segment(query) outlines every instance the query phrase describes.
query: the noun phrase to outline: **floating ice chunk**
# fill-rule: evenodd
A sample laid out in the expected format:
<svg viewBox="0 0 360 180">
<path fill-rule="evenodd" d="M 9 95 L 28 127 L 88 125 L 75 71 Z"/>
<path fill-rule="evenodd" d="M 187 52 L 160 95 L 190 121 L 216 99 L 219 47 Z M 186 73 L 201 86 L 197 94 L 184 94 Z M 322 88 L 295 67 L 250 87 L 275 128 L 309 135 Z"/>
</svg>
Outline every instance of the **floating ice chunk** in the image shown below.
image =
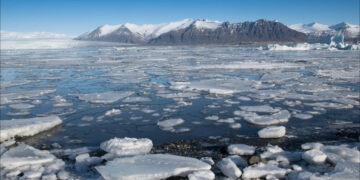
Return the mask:
<svg viewBox="0 0 360 180">
<path fill-rule="evenodd" d="M 254 166 L 250 166 L 245 168 L 243 171 L 242 179 L 253 179 L 260 178 L 264 177 L 268 175 L 272 175 L 278 178 L 283 178 L 288 172 L 288 170 L 281 168 L 271 164 L 267 164 L 259 163 Z"/>
<path fill-rule="evenodd" d="M 189 180 L 211 180 L 215 179 L 215 174 L 210 170 L 199 170 L 201 171 L 196 171 L 188 175 Z"/>
<path fill-rule="evenodd" d="M 215 120 L 213 121 L 219 120 L 219 117 L 215 115 L 211 116 L 209 116 L 205 117 L 205 120 Z"/>
<path fill-rule="evenodd" d="M 255 112 L 265 112 L 272 113 L 277 112 L 280 110 L 278 109 L 274 109 L 273 107 L 266 105 L 261 105 L 259 106 L 240 106 L 240 109 L 244 111 Z"/>
<path fill-rule="evenodd" d="M 228 158 L 224 158 L 215 165 L 220 169 L 223 174 L 230 178 L 236 179 L 236 178 L 240 177 L 242 173 L 241 171 L 232 160 Z"/>
<path fill-rule="evenodd" d="M 253 155 L 255 152 L 255 147 L 253 146 L 251 146 L 243 144 L 232 144 L 227 147 L 227 151 L 229 154 L 240 155 Z"/>
<path fill-rule="evenodd" d="M 210 165 L 214 165 L 215 163 L 211 157 L 202 157 L 200 160 Z"/>
<path fill-rule="evenodd" d="M 273 73 L 268 73 L 262 76 L 260 80 L 264 82 L 279 82 L 288 80 L 293 79 L 297 79 L 301 77 L 301 74 L 292 72 L 277 72 Z"/>
<path fill-rule="evenodd" d="M 303 153 L 302 158 L 309 163 L 314 164 L 319 164 L 325 162 L 325 161 L 327 157 L 327 155 L 321 151 L 320 150 L 312 149 L 313 150 L 309 150 Z"/>
<path fill-rule="evenodd" d="M 243 101 L 251 101 L 251 98 L 244 96 L 238 96 L 237 99 Z"/>
<path fill-rule="evenodd" d="M 102 159 L 98 157 L 90 157 L 88 153 L 84 154 L 81 154 L 77 156 L 76 156 L 75 160 L 76 160 L 75 166 L 76 170 L 81 171 L 87 170 L 88 166 L 97 165 L 101 163 L 102 161 Z"/>
<path fill-rule="evenodd" d="M 180 124 L 184 123 L 184 120 L 180 118 L 176 118 L 178 119 L 170 119 L 162 121 L 158 121 L 157 124 L 162 130 L 167 131 L 174 131 L 174 126 L 180 125 Z"/>
<path fill-rule="evenodd" d="M 353 108 L 353 105 L 349 104 L 332 103 L 330 102 L 318 102 L 314 103 L 304 103 L 304 105 L 316 107 L 326 108 L 341 109 L 349 109 Z"/>
<path fill-rule="evenodd" d="M 25 103 L 20 103 L 18 104 L 13 104 L 9 105 L 11 108 L 21 110 L 28 109 L 32 109 L 30 108 L 36 107 L 34 105 Z"/>
<path fill-rule="evenodd" d="M 115 102 L 126 97 L 130 96 L 135 92 L 125 91 L 124 92 L 118 91 L 110 91 L 106 92 L 99 93 L 83 94 L 75 94 L 76 97 L 77 95 L 79 99 L 82 100 L 93 103 L 97 103 L 110 104 Z"/>
<path fill-rule="evenodd" d="M 57 90 L 55 89 L 45 89 L 43 90 L 35 90 L 19 91 L 15 91 L 7 93 L 1 93 L 0 96 L 1 104 L 6 104 L 11 103 L 15 100 L 22 99 L 30 99 L 36 97 L 42 96 L 46 94 L 53 93 Z"/>
<path fill-rule="evenodd" d="M 121 110 L 119 109 L 113 109 L 106 111 L 105 116 L 112 116 L 116 115 L 121 114 Z"/>
<path fill-rule="evenodd" d="M 283 126 L 272 126 L 264 128 L 259 131 L 258 132 L 258 136 L 261 138 L 279 138 L 285 136 L 286 130 L 287 129 Z"/>
<path fill-rule="evenodd" d="M 129 103 L 133 103 L 146 102 L 150 102 L 151 100 L 150 98 L 144 97 L 128 97 L 124 99 L 123 102 Z"/>
<path fill-rule="evenodd" d="M 248 164 L 241 156 L 235 155 L 230 155 L 232 156 L 228 156 L 225 158 L 223 159 L 229 159 L 233 161 L 236 165 L 243 168 L 248 166 Z"/>
<path fill-rule="evenodd" d="M 296 118 L 305 120 L 310 119 L 313 117 L 311 114 L 299 113 L 295 114 L 294 117 L 296 117 Z"/>
<path fill-rule="evenodd" d="M 224 119 L 220 119 L 215 122 L 222 123 L 228 123 L 232 124 L 236 121 L 232 118 L 228 118 Z"/>
<path fill-rule="evenodd" d="M 239 111 L 234 111 L 234 113 L 235 115 L 243 117 L 247 122 L 258 125 L 272 125 L 282 123 L 286 123 L 290 117 L 291 116 L 289 112 L 286 110 L 282 110 L 278 112 L 270 115 L 262 115 L 264 116 L 258 115 L 259 114 L 253 112 Z"/>
<path fill-rule="evenodd" d="M 275 160 L 277 162 L 281 162 L 289 164 L 291 162 L 293 162 L 301 160 L 301 158 L 302 152 L 292 152 L 284 151 L 283 149 L 276 145 L 276 146 L 269 145 L 266 147 L 266 151 L 261 154 L 260 157 L 263 159 L 271 160 Z"/>
<path fill-rule="evenodd" d="M 30 115 L 31 113 L 27 111 L 21 111 L 17 112 L 8 112 L 7 115 L 12 116 L 21 116 Z"/>
<path fill-rule="evenodd" d="M 151 149 L 152 148 L 153 144 L 151 140 L 146 138 L 138 139 L 134 138 L 130 138 L 124 137 L 126 138 L 118 138 L 114 138 L 109 140 L 102 143 L 101 142 L 100 148 L 109 153 L 113 154 L 117 156 L 136 155 L 149 153 Z"/>
<path fill-rule="evenodd" d="M 42 171 L 38 170 L 30 170 L 25 172 L 24 173 L 24 178 L 29 179 L 37 179 L 41 177 L 42 173 Z"/>
<path fill-rule="evenodd" d="M 302 144 L 301 147 L 303 150 L 308 150 L 315 149 L 320 150 L 321 148 L 322 146 L 323 148 L 323 144 L 319 143 L 304 143 L 306 144 Z"/>
<path fill-rule="evenodd" d="M 127 180 L 140 179 L 144 180 L 161 179 L 165 179 L 172 176 L 185 176 L 195 171 L 204 170 L 208 170 L 212 167 L 210 165 L 194 158 L 186 157 L 164 154 L 152 154 L 148 155 L 139 155 L 131 157 L 122 158 L 118 158 L 112 161 L 110 161 L 104 166 L 99 166 L 95 168 L 101 175 L 105 180 Z"/>
<path fill-rule="evenodd" d="M 242 127 L 240 123 L 233 123 L 229 125 L 230 127 L 230 128 L 234 129 L 238 129 Z"/>
<path fill-rule="evenodd" d="M 16 147 L 11 149 L 4 153 L 1 157 L 1 161 L 0 163 L 2 168 L 10 169 L 14 169 L 14 168 L 26 165 L 40 165 L 46 163 L 52 162 L 55 158 L 56 159 L 54 155 L 53 155 L 48 151 L 42 151 L 34 148 L 25 144 L 21 144 Z"/>
<path fill-rule="evenodd" d="M 16 136 L 32 136 L 43 131 L 45 131 L 54 127 L 62 123 L 62 120 L 57 116 L 49 116 L 47 117 L 40 117 L 25 119 L 2 120 L 0 122 L 0 142 L 14 138 Z"/>
</svg>

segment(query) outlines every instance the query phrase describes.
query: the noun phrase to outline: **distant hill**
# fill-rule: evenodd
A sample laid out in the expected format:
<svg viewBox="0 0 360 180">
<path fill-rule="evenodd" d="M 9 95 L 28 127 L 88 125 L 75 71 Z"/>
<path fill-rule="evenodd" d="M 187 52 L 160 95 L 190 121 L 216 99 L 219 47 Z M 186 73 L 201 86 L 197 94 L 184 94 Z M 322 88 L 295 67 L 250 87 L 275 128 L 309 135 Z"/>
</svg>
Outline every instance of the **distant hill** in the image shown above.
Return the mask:
<svg viewBox="0 0 360 180">
<path fill-rule="evenodd" d="M 127 23 L 112 26 L 108 25 L 104 25 L 81 35 L 75 39 L 79 40 L 102 41 L 142 44 L 155 45 L 186 45 L 190 44 L 194 45 L 199 44 L 233 44 L 256 43 L 270 43 L 293 42 L 304 42 L 308 40 L 308 38 L 305 33 L 294 30 L 279 22 L 261 19 L 254 22 L 232 23 L 207 20 L 203 19 L 204 20 L 183 19 L 185 20 L 160 24 L 150 24 L 138 25 Z"/>
<path fill-rule="evenodd" d="M 313 41 L 320 40 L 330 35 L 335 35 L 333 34 L 341 33 L 345 36 L 345 40 L 347 41 L 351 41 L 356 42 L 354 41 L 359 41 L 360 37 L 360 26 L 358 25 L 354 25 L 344 22 L 338 24 L 332 25 L 328 25 L 320 24 L 316 22 L 312 22 L 314 23 L 304 24 L 297 24 L 289 26 L 291 28 L 300 32 L 306 33 L 309 38 L 309 41 Z"/>
</svg>

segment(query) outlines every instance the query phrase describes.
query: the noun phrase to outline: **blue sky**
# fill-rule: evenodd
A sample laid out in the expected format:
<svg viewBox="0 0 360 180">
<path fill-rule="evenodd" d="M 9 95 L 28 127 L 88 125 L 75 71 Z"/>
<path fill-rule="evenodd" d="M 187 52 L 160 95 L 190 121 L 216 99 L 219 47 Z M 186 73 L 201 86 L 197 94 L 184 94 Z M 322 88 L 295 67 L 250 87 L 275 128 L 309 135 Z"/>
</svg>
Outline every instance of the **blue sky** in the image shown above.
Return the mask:
<svg viewBox="0 0 360 180">
<path fill-rule="evenodd" d="M 186 18 L 206 19 L 235 22 L 251 21 L 263 18 L 271 20 L 276 19 L 285 24 L 289 25 L 299 23 L 309 23 L 315 21 L 324 24 L 334 24 L 345 21 L 354 24 L 359 24 L 359 0 L 165 0 L 57 0 L 1 0 L 1 30 L 21 32 L 49 32 L 62 33 L 72 35 L 77 35 L 97 27 L 104 24 L 120 24 L 125 22 L 129 22 L 137 24 L 153 24 L 179 20 Z"/>
</svg>

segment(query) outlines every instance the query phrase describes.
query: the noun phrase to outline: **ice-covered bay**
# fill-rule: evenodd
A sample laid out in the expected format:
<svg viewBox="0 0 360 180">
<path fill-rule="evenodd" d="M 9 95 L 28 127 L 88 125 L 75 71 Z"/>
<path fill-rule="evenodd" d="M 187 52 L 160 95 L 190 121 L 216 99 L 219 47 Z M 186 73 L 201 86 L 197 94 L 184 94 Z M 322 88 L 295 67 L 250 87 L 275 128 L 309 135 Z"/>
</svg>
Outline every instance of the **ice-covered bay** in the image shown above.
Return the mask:
<svg viewBox="0 0 360 180">
<path fill-rule="evenodd" d="M 258 138 L 258 131 L 270 125 L 280 124 L 286 128 L 286 134 L 283 138 L 309 135 L 314 132 L 327 133 L 334 127 L 334 122 L 347 122 L 347 126 L 357 126 L 359 117 L 359 52 L 354 50 L 332 51 L 325 49 L 294 51 L 284 51 L 261 50 L 256 46 L 184 46 L 170 47 L 164 46 L 152 47 L 90 42 L 81 42 L 82 46 L 70 46 L 66 48 L 36 49 L 13 48 L 9 47 L 1 49 L 1 121 L 15 119 L 25 119 L 55 115 L 59 116 L 63 122 L 61 126 L 28 139 L 34 144 L 51 143 L 57 142 L 66 147 L 96 146 L 105 140 L 114 137 L 127 137 L 150 138 L 156 144 L 183 139 L 206 138 L 210 136 L 227 136 L 232 137 L 241 136 Z"/>
</svg>

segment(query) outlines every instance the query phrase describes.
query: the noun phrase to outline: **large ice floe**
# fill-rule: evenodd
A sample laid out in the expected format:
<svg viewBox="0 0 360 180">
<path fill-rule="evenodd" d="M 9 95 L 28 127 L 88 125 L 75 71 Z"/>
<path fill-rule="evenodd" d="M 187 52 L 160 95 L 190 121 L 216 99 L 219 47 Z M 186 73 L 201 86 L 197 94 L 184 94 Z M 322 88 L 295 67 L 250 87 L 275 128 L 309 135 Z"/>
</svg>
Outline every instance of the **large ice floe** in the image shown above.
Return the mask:
<svg viewBox="0 0 360 180">
<path fill-rule="evenodd" d="M 242 111 L 234 111 L 234 113 L 235 115 L 243 117 L 246 121 L 252 124 L 259 125 L 272 125 L 282 123 L 286 123 L 290 117 L 292 115 L 286 110 L 281 110 L 281 111 L 268 115 L 260 115 L 254 112 Z"/>
<path fill-rule="evenodd" d="M 41 132 L 44 131 L 48 130 L 62 123 L 62 120 L 57 116 L 49 116 L 45 117 L 40 117 L 25 119 L 2 120 L 0 122 L 0 142 L 6 141 L 15 138 L 15 137 L 32 136 Z"/>
<path fill-rule="evenodd" d="M 178 156 L 167 154 L 149 154 L 147 155 L 139 155 L 131 157 L 120 158 L 110 161 L 104 166 L 100 166 L 96 167 L 97 171 L 101 174 L 104 179 L 109 180 L 135 180 L 139 179 L 143 180 L 164 179 L 168 177 L 175 176 L 185 176 L 195 171 L 204 170 L 208 170 L 212 167 L 210 165 L 194 158 Z"/>
<path fill-rule="evenodd" d="M 73 94 L 74 96 L 78 96 L 79 99 L 82 100 L 93 103 L 97 103 L 110 104 L 115 102 L 126 97 L 130 96 L 135 92 L 123 91 L 125 92 L 118 91 L 120 92 L 114 91 L 110 91 L 106 92 L 99 93 L 81 94 Z"/>
<path fill-rule="evenodd" d="M 0 163 L 1 173 L 1 179 L 18 179 L 20 175 L 22 179 L 46 179 L 49 177 L 53 177 L 49 179 L 64 179 L 58 176 L 63 172 L 65 167 L 65 163 L 60 159 L 58 159 L 48 151 L 44 150 L 39 150 L 25 144 L 21 144 L 16 147 L 12 148 L 1 155 L 0 159 L 1 159 Z M 65 177 L 66 179 L 70 177 Z"/>
</svg>

